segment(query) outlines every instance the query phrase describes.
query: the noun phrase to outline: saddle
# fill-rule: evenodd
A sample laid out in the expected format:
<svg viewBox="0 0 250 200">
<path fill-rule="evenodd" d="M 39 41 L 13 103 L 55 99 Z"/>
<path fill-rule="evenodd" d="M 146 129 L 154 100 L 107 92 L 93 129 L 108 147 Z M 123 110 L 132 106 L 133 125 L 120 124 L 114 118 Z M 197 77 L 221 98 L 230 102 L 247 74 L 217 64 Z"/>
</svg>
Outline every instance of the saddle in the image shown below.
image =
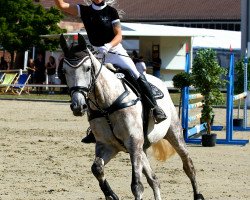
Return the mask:
<svg viewBox="0 0 250 200">
<path fill-rule="evenodd" d="M 109 70 L 116 74 L 119 79 L 123 79 L 126 83 L 133 91 L 139 97 L 141 97 L 141 91 L 137 82 L 129 71 L 121 68 L 117 65 L 113 65 L 109 63 L 105 65 Z M 149 84 L 152 89 L 153 94 L 155 99 L 162 99 L 164 96 L 163 92 L 158 88 L 156 86 L 149 82 Z M 120 74 L 124 74 L 122 76 L 118 75 Z"/>
<path fill-rule="evenodd" d="M 142 116 L 143 118 L 143 129 L 145 142 L 144 143 L 144 148 L 148 148 L 150 145 L 150 144 L 147 138 L 148 126 L 150 110 L 150 106 L 148 102 L 147 97 L 144 96 L 137 82 L 130 72 L 130 71 L 123 69 L 116 65 L 109 64 L 105 66 L 117 75 L 118 78 L 125 82 L 128 87 L 130 87 L 133 92 L 141 99 L 143 110 Z M 152 92 L 156 100 L 158 99 L 162 99 L 164 96 L 163 92 L 157 87 L 151 83 L 149 82 L 150 87 L 152 88 Z"/>
</svg>

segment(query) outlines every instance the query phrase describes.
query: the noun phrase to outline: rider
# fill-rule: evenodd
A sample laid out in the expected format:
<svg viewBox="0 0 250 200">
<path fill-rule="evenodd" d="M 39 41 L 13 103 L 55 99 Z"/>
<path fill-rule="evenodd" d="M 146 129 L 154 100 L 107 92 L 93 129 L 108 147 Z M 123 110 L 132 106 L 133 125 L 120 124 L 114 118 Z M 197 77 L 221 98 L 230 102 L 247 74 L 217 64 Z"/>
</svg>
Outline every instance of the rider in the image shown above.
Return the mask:
<svg viewBox="0 0 250 200">
<path fill-rule="evenodd" d="M 152 93 L 152 90 L 149 84 L 144 75 L 140 74 L 137 70 L 135 65 L 131 58 L 128 55 L 126 51 L 121 44 L 122 38 L 122 34 L 120 21 L 118 13 L 116 9 L 108 5 L 108 1 L 102 0 L 92 0 L 92 4 L 88 6 L 87 5 L 75 4 L 68 3 L 63 0 L 54 0 L 55 4 L 59 7 L 59 9 L 74 16 L 77 16 L 81 18 L 83 22 L 85 28 L 90 42 L 93 46 L 97 48 L 100 53 L 105 55 L 105 62 L 115 64 L 122 68 L 130 71 L 132 75 L 137 81 L 141 90 L 146 97 L 151 105 L 152 110 L 154 119 L 156 124 L 161 122 L 167 118 L 167 117 L 163 110 L 158 106 L 156 101 Z M 93 134 L 89 134 L 81 141 L 88 143 L 95 141 Z"/>
</svg>

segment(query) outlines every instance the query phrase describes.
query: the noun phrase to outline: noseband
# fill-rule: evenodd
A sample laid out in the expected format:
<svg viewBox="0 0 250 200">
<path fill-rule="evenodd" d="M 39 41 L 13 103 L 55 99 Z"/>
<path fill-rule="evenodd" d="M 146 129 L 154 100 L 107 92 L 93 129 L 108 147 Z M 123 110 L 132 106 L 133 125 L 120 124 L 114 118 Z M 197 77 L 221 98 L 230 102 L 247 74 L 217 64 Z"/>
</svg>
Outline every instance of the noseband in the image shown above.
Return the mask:
<svg viewBox="0 0 250 200">
<path fill-rule="evenodd" d="M 65 58 L 64 61 L 66 64 L 72 68 L 78 68 L 85 62 L 89 59 L 91 60 L 91 80 L 89 85 L 88 87 L 80 86 L 74 86 L 70 88 L 69 89 L 71 98 L 75 92 L 78 92 L 82 94 L 85 98 L 86 99 L 89 94 L 92 90 L 93 89 L 97 79 L 101 71 L 103 64 L 103 62 L 102 62 L 99 70 L 96 75 L 95 71 L 95 67 L 94 67 L 92 59 L 90 58 L 90 54 L 88 52 L 88 55 L 82 58 L 78 59 L 69 59 Z M 103 57 L 102 61 L 105 61 L 105 57 Z"/>
</svg>

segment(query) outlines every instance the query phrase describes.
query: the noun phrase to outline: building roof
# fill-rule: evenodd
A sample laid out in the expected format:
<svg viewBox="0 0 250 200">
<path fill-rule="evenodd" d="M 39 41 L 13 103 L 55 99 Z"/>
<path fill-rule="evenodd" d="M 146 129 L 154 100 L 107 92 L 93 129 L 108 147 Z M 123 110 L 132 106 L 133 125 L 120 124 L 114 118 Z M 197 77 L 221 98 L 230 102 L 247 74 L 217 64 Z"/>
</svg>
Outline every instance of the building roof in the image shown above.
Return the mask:
<svg viewBox="0 0 250 200">
<path fill-rule="evenodd" d="M 193 48 L 208 48 L 226 50 L 231 50 L 229 49 L 236 50 L 241 50 L 241 32 L 239 31 L 216 30 L 214 29 L 204 29 L 192 28 L 194 32 L 195 31 L 200 32 L 200 35 L 193 38 Z M 203 32 L 203 36 L 202 34 Z"/>
<path fill-rule="evenodd" d="M 198 36 L 201 34 L 191 30 L 194 30 L 192 29 L 183 27 L 179 27 L 162 25 L 145 24 L 139 23 L 122 23 L 122 30 L 123 36 L 159 36 L 178 37 L 189 37 Z"/>
<path fill-rule="evenodd" d="M 144 24 L 138 23 L 122 23 L 122 28 L 123 36 L 128 37 L 192 37 L 193 41 L 192 44 L 194 48 L 203 48 L 226 49 L 230 49 L 231 46 L 235 50 L 240 50 L 241 46 L 241 32 L 234 31 L 218 30 L 210 29 L 194 28 L 180 27 L 161 25 Z M 84 31 L 79 32 L 75 32 L 67 33 L 67 35 L 75 35 L 79 33 L 83 35 L 87 35 L 86 31 L 82 30 Z M 44 35 L 41 37 L 45 37 L 56 38 L 60 36 L 57 33 L 56 35 Z"/>
<path fill-rule="evenodd" d="M 164 36 L 171 37 L 185 37 L 204 36 L 210 36 L 210 34 L 207 34 L 204 30 L 204 32 L 199 31 L 199 29 L 182 27 L 159 25 L 140 23 L 131 23 L 123 22 L 121 23 L 122 31 L 122 35 L 126 37 L 126 36 L 131 37 L 153 37 L 151 36 L 158 37 L 166 37 Z M 67 33 L 67 35 L 76 35 L 79 33 L 83 35 L 87 35 L 87 34 L 84 28 L 80 31 L 72 32 Z M 53 35 L 42 35 L 42 37 L 49 37 L 53 38 L 54 37 L 56 38 L 60 36 L 60 34 L 55 34 Z"/>
<path fill-rule="evenodd" d="M 138 1 L 130 0 L 117 0 L 117 7 L 125 12 L 122 20 L 125 21 L 160 21 L 179 21 L 177 20 L 185 21 L 189 21 L 214 20 L 240 20 L 241 16 L 241 12 L 240 8 L 241 4 L 241 0 L 142 0 Z M 40 0 L 41 4 L 46 8 L 50 7 L 54 5 L 54 0 Z M 84 0 L 67 0 L 67 2 L 72 3 L 82 3 Z"/>
<path fill-rule="evenodd" d="M 124 20 L 147 21 L 153 21 L 160 20 L 158 21 L 185 20 L 239 20 L 240 18 L 240 8 L 241 0 L 163 0 L 142 0 L 138 1 L 130 0 L 126 0 L 122 1 L 119 1 L 119 7 L 125 11 Z"/>
<path fill-rule="evenodd" d="M 212 29 L 196 28 L 180 27 L 161 25 L 144 24 L 138 23 L 122 23 L 123 36 L 139 36 L 170 37 L 193 37 L 193 48 L 203 48 L 226 49 L 230 49 L 230 47 L 235 50 L 241 50 L 241 32 L 237 31 L 218 30 Z"/>
</svg>

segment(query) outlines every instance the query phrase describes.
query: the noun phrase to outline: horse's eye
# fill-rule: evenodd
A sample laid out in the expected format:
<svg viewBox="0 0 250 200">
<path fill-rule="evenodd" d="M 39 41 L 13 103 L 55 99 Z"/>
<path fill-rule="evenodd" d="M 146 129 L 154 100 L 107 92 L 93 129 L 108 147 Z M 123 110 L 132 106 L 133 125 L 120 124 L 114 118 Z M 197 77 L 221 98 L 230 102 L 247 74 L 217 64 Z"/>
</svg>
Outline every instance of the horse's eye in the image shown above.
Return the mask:
<svg viewBox="0 0 250 200">
<path fill-rule="evenodd" d="M 86 72 L 90 71 L 91 68 L 89 66 L 86 70 Z"/>
</svg>

